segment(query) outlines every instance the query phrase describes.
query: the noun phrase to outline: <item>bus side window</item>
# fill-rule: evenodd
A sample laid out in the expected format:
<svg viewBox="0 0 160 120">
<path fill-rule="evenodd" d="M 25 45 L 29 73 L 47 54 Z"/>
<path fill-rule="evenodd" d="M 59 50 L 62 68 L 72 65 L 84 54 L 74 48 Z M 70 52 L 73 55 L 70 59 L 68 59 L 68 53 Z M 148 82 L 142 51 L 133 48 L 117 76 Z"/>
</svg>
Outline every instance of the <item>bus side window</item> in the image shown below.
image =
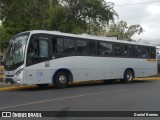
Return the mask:
<svg viewBox="0 0 160 120">
<path fill-rule="evenodd" d="M 32 47 L 33 52 L 31 54 L 33 53 L 35 55 L 32 57 L 40 59 L 43 58 L 48 58 L 49 57 L 48 48 L 49 50 L 49 45 L 47 41 L 43 40 L 35 40 L 34 42 L 33 49 Z"/>
<path fill-rule="evenodd" d="M 64 53 L 64 42 L 63 38 L 57 38 L 57 51 L 56 49 L 57 53 Z"/>
<path fill-rule="evenodd" d="M 37 57 L 39 54 L 39 41 L 37 40 L 32 41 L 29 45 L 28 52 L 28 54 L 30 58 Z"/>
<path fill-rule="evenodd" d="M 129 45 L 128 48 L 129 53 L 128 56 L 131 57 L 135 57 L 135 46 L 131 45 Z"/>
<path fill-rule="evenodd" d="M 49 56 L 49 51 L 48 53 L 49 46 L 48 42 L 44 40 L 40 40 L 39 43 L 39 57 L 42 58 L 48 58 Z"/>
<path fill-rule="evenodd" d="M 128 53 L 127 46 L 128 45 L 122 44 L 121 49 L 122 47 L 122 56 L 125 56 L 123 57 L 127 56 Z"/>
<path fill-rule="evenodd" d="M 141 58 L 141 53 L 142 49 L 141 51 L 141 46 L 136 45 L 135 47 L 134 45 L 134 57 L 137 58 Z"/>
<path fill-rule="evenodd" d="M 145 47 L 142 47 L 142 58 L 148 58 L 149 56 L 149 48 Z"/>
<path fill-rule="evenodd" d="M 115 56 L 117 57 L 121 56 L 121 52 L 122 54 L 121 50 L 122 52 L 121 45 L 117 43 L 115 45 L 114 43 L 114 48 Z"/>
<path fill-rule="evenodd" d="M 75 54 L 75 40 L 71 39 L 64 39 L 64 52 L 67 54 Z"/>
<path fill-rule="evenodd" d="M 76 41 L 77 45 L 76 43 L 77 49 L 77 54 L 84 55 L 86 54 L 86 51 L 87 41 L 82 40 L 78 40 Z"/>
<path fill-rule="evenodd" d="M 57 40 L 58 39 L 54 38 L 52 40 L 53 52 L 54 56 L 56 52 L 57 54 Z"/>
<path fill-rule="evenodd" d="M 155 59 L 156 57 L 156 48 L 152 47 L 150 49 L 150 57 L 151 59 Z"/>
<path fill-rule="evenodd" d="M 86 51 L 88 55 L 96 55 L 96 45 L 95 41 L 87 41 Z"/>
<path fill-rule="evenodd" d="M 42 62 L 49 59 L 49 44 L 48 40 L 49 40 L 48 36 L 44 36 L 44 38 L 42 34 L 42 37 L 38 35 L 37 35 L 35 39 L 34 36 L 29 44 L 28 52 L 27 65 L 31 65 Z"/>
<path fill-rule="evenodd" d="M 112 43 L 100 42 L 99 41 L 97 48 L 98 46 L 98 55 L 106 56 L 110 56 L 113 55 L 113 47 Z"/>
<path fill-rule="evenodd" d="M 83 40 L 78 40 L 76 41 L 77 49 L 77 54 L 84 55 L 96 55 L 96 46 L 95 41 L 91 41 L 87 40 L 89 41 Z"/>
</svg>

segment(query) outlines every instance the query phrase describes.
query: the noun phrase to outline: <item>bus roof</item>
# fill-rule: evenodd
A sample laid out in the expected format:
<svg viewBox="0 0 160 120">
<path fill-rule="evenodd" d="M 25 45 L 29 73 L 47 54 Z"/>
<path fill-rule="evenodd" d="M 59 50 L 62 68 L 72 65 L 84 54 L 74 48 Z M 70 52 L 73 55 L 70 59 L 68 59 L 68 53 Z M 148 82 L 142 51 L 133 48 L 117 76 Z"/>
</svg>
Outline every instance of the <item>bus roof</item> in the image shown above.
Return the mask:
<svg viewBox="0 0 160 120">
<path fill-rule="evenodd" d="M 103 41 L 115 42 L 120 43 L 132 44 L 137 45 L 152 46 L 156 47 L 155 45 L 149 44 L 145 44 L 133 42 L 126 41 L 117 39 L 116 37 L 109 37 L 103 36 L 99 36 L 84 34 L 77 34 L 65 33 L 57 31 L 53 31 L 41 30 L 33 30 L 29 31 L 26 31 L 19 34 L 23 34 L 27 32 L 30 32 L 30 34 L 36 34 L 41 33 L 55 35 L 61 36 L 72 37 L 76 38 L 89 39 Z"/>
</svg>

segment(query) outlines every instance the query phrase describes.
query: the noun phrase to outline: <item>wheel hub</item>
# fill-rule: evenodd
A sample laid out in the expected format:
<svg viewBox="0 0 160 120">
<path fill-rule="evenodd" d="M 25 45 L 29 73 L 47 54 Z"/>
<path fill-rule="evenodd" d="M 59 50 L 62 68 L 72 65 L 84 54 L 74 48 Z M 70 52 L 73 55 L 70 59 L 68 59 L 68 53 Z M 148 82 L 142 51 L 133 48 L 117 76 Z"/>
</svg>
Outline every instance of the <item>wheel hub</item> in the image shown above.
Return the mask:
<svg viewBox="0 0 160 120">
<path fill-rule="evenodd" d="M 132 74 L 128 73 L 127 75 L 127 79 L 131 81 L 133 77 L 132 78 Z"/>
<path fill-rule="evenodd" d="M 59 80 L 61 84 L 65 84 L 67 81 L 66 77 L 63 75 L 59 77 Z"/>
</svg>

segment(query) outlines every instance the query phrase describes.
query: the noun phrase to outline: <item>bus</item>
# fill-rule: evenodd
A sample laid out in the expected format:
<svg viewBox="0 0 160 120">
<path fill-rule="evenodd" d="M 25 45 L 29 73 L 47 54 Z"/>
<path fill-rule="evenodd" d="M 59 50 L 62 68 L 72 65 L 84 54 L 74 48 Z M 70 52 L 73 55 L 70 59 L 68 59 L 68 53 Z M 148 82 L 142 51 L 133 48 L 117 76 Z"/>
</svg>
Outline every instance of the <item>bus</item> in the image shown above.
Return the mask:
<svg viewBox="0 0 160 120">
<path fill-rule="evenodd" d="M 13 37 L 10 41 L 4 64 L 4 81 L 7 83 L 14 83 L 20 85 L 30 85 L 34 84 L 40 87 L 46 87 L 50 84 L 54 84 L 57 88 L 65 88 L 69 83 L 74 82 L 96 80 L 113 80 L 118 79 L 124 82 L 128 83 L 132 82 L 134 77 L 145 77 L 150 76 L 157 75 L 157 71 L 156 46 L 122 41 L 113 39 L 110 37 L 101 37 L 89 35 L 79 35 L 59 32 L 57 31 L 33 30 L 20 33 Z"/>
</svg>

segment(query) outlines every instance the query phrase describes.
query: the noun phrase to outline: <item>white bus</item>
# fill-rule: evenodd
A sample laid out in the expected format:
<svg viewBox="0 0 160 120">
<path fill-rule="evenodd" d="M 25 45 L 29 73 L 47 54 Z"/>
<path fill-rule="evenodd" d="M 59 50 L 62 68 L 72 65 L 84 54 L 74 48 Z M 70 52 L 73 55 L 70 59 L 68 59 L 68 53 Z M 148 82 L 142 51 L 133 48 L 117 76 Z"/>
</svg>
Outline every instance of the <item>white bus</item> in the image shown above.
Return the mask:
<svg viewBox="0 0 160 120">
<path fill-rule="evenodd" d="M 86 35 L 79 35 L 64 33 L 53 31 L 34 30 L 21 33 L 13 37 L 10 42 L 4 66 L 4 81 L 8 83 L 15 83 L 19 85 L 26 85 L 35 84 L 41 87 L 47 87 L 47 85 L 52 83 L 58 88 L 63 88 L 67 86 L 71 82 L 83 81 L 96 80 L 106 80 L 119 79 L 124 82 L 132 82 L 134 77 L 145 77 L 155 75 L 157 75 L 157 66 L 156 51 L 156 47 L 152 45 L 147 45 L 122 41 L 106 37 L 101 37 Z"/>
</svg>

